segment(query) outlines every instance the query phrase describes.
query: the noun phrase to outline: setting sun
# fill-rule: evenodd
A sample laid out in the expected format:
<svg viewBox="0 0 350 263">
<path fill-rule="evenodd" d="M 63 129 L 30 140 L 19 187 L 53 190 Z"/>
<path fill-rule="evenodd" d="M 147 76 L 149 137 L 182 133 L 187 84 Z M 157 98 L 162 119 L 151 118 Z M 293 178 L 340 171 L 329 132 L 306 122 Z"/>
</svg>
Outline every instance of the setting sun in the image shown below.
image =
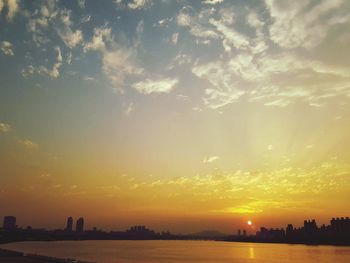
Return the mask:
<svg viewBox="0 0 350 263">
<path fill-rule="evenodd" d="M 248 220 L 247 223 L 250 227 L 252 225 L 252 221 L 250 220 Z"/>
</svg>

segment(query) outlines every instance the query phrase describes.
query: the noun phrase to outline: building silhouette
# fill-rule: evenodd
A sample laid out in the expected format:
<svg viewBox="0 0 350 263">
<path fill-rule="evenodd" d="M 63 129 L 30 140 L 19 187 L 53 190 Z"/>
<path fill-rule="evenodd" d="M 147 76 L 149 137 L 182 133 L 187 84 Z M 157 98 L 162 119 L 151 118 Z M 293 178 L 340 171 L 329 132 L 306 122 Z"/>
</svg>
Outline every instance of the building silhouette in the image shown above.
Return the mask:
<svg viewBox="0 0 350 263">
<path fill-rule="evenodd" d="M 84 217 L 83 219 L 82 217 L 78 219 L 76 223 L 76 232 L 79 233 L 83 233 L 84 231 Z"/>
<path fill-rule="evenodd" d="M 345 217 L 340 217 L 342 218 L 331 218 L 333 219 L 329 222 L 331 223 L 330 228 L 330 232 L 335 235 L 350 235 L 350 221 L 349 217 L 343 218 Z"/>
<path fill-rule="evenodd" d="M 140 225 L 136 225 L 138 226 L 134 226 L 127 230 L 126 233 L 130 238 L 134 238 L 145 239 L 154 237 L 157 234 L 152 230 L 145 227 L 147 226 Z"/>
<path fill-rule="evenodd" d="M 349 217 L 342 217 L 340 218 L 334 218 L 330 221 L 330 225 L 325 225 L 317 226 L 315 219 L 311 220 L 305 220 L 303 226 L 298 228 L 294 228 L 292 224 L 288 224 L 285 231 L 282 227 L 282 229 L 269 229 L 262 227 L 256 234 L 257 241 L 276 242 L 296 243 L 327 244 L 350 244 L 350 221 Z"/>
<path fill-rule="evenodd" d="M 16 223 L 16 217 L 12 216 L 5 216 L 4 218 L 3 225 L 3 229 L 6 230 L 15 230 L 17 228 Z"/>
<path fill-rule="evenodd" d="M 68 217 L 67 220 L 66 229 L 64 229 L 68 232 L 72 232 L 73 230 L 73 219 L 72 217 Z"/>
<path fill-rule="evenodd" d="M 169 232 L 158 233 L 142 225 L 133 226 L 125 231 L 110 231 L 108 232 L 94 228 L 91 230 L 84 230 L 84 217 L 77 219 L 75 231 L 73 231 L 73 217 L 67 217 L 67 224 L 65 229 L 57 229 L 53 230 L 41 229 L 36 229 L 29 226 L 25 228 L 16 226 L 16 217 L 12 216 L 4 216 L 3 228 L 0 228 L 0 243 L 11 242 L 42 240 L 179 240 L 190 240 L 203 239 L 203 235 L 198 234 L 182 235 L 174 235 Z M 209 239 L 239 242 L 285 243 L 292 244 L 311 244 L 350 245 L 350 221 L 349 217 L 332 218 L 329 225 L 324 225 L 318 226 L 315 220 L 305 220 L 303 226 L 295 228 L 292 224 L 288 224 L 286 228 L 269 228 L 261 227 L 259 231 L 254 235 L 248 235 L 247 231 L 243 229 L 237 230 L 237 235 L 209 237 Z"/>
<path fill-rule="evenodd" d="M 315 219 L 311 220 L 304 220 L 304 234 L 310 236 L 315 235 L 318 231 L 318 227 L 317 227 Z"/>
</svg>

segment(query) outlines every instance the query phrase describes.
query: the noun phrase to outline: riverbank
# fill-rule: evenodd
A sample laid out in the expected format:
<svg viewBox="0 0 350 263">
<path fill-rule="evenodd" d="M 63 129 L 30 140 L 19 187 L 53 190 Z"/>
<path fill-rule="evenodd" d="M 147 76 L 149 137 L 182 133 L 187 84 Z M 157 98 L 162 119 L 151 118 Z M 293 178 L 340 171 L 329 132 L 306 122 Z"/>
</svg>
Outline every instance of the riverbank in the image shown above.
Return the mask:
<svg viewBox="0 0 350 263">
<path fill-rule="evenodd" d="M 0 262 L 13 263 L 87 263 L 89 262 L 85 262 L 74 259 L 61 259 L 53 257 L 44 256 L 33 254 L 27 254 L 20 252 L 8 250 L 0 248 Z"/>
</svg>

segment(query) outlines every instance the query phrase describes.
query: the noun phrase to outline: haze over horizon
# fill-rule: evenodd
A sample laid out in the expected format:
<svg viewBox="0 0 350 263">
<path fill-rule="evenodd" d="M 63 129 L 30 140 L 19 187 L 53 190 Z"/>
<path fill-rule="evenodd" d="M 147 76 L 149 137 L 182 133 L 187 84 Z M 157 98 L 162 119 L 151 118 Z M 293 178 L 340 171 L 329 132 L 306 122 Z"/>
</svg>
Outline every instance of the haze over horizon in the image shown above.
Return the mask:
<svg viewBox="0 0 350 263">
<path fill-rule="evenodd" d="M 16 215 L 21 226 L 63 228 L 67 216 L 85 217 L 87 227 L 123 230 L 134 224 L 142 224 L 158 230 L 188 233 L 209 229 L 232 233 L 239 228 L 254 232 L 258 226 L 283 227 L 288 223 L 302 225 L 303 220 L 315 218 L 318 223 L 328 223 L 332 217 L 350 216 L 350 176 L 350 1 L 342 0 L 322 1 L 311 0 L 301 1 L 205 0 L 201 1 L 171 0 L 120 0 L 100 1 L 86 0 L 38 1 L 0 0 L 0 215 Z M 253 226 L 247 226 L 247 220 L 252 220 Z"/>
</svg>

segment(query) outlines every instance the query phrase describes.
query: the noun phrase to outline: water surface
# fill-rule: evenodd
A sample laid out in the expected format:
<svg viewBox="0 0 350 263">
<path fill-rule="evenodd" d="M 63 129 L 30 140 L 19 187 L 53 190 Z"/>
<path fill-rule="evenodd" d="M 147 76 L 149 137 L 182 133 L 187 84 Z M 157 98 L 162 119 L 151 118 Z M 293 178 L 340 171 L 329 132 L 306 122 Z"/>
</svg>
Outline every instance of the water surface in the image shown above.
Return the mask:
<svg viewBox="0 0 350 263">
<path fill-rule="evenodd" d="M 81 260 L 90 261 L 101 263 L 134 263 L 138 262 L 147 263 L 185 263 L 190 262 L 221 263 L 245 263 L 249 262 L 260 263 L 287 263 L 291 262 L 296 263 L 350 263 L 350 247 L 318 246 L 275 244 L 239 243 L 207 241 L 56 241 L 54 242 L 22 242 L 3 245 L 0 247 L 30 253 L 34 253 L 63 258 L 76 258 Z"/>
</svg>

